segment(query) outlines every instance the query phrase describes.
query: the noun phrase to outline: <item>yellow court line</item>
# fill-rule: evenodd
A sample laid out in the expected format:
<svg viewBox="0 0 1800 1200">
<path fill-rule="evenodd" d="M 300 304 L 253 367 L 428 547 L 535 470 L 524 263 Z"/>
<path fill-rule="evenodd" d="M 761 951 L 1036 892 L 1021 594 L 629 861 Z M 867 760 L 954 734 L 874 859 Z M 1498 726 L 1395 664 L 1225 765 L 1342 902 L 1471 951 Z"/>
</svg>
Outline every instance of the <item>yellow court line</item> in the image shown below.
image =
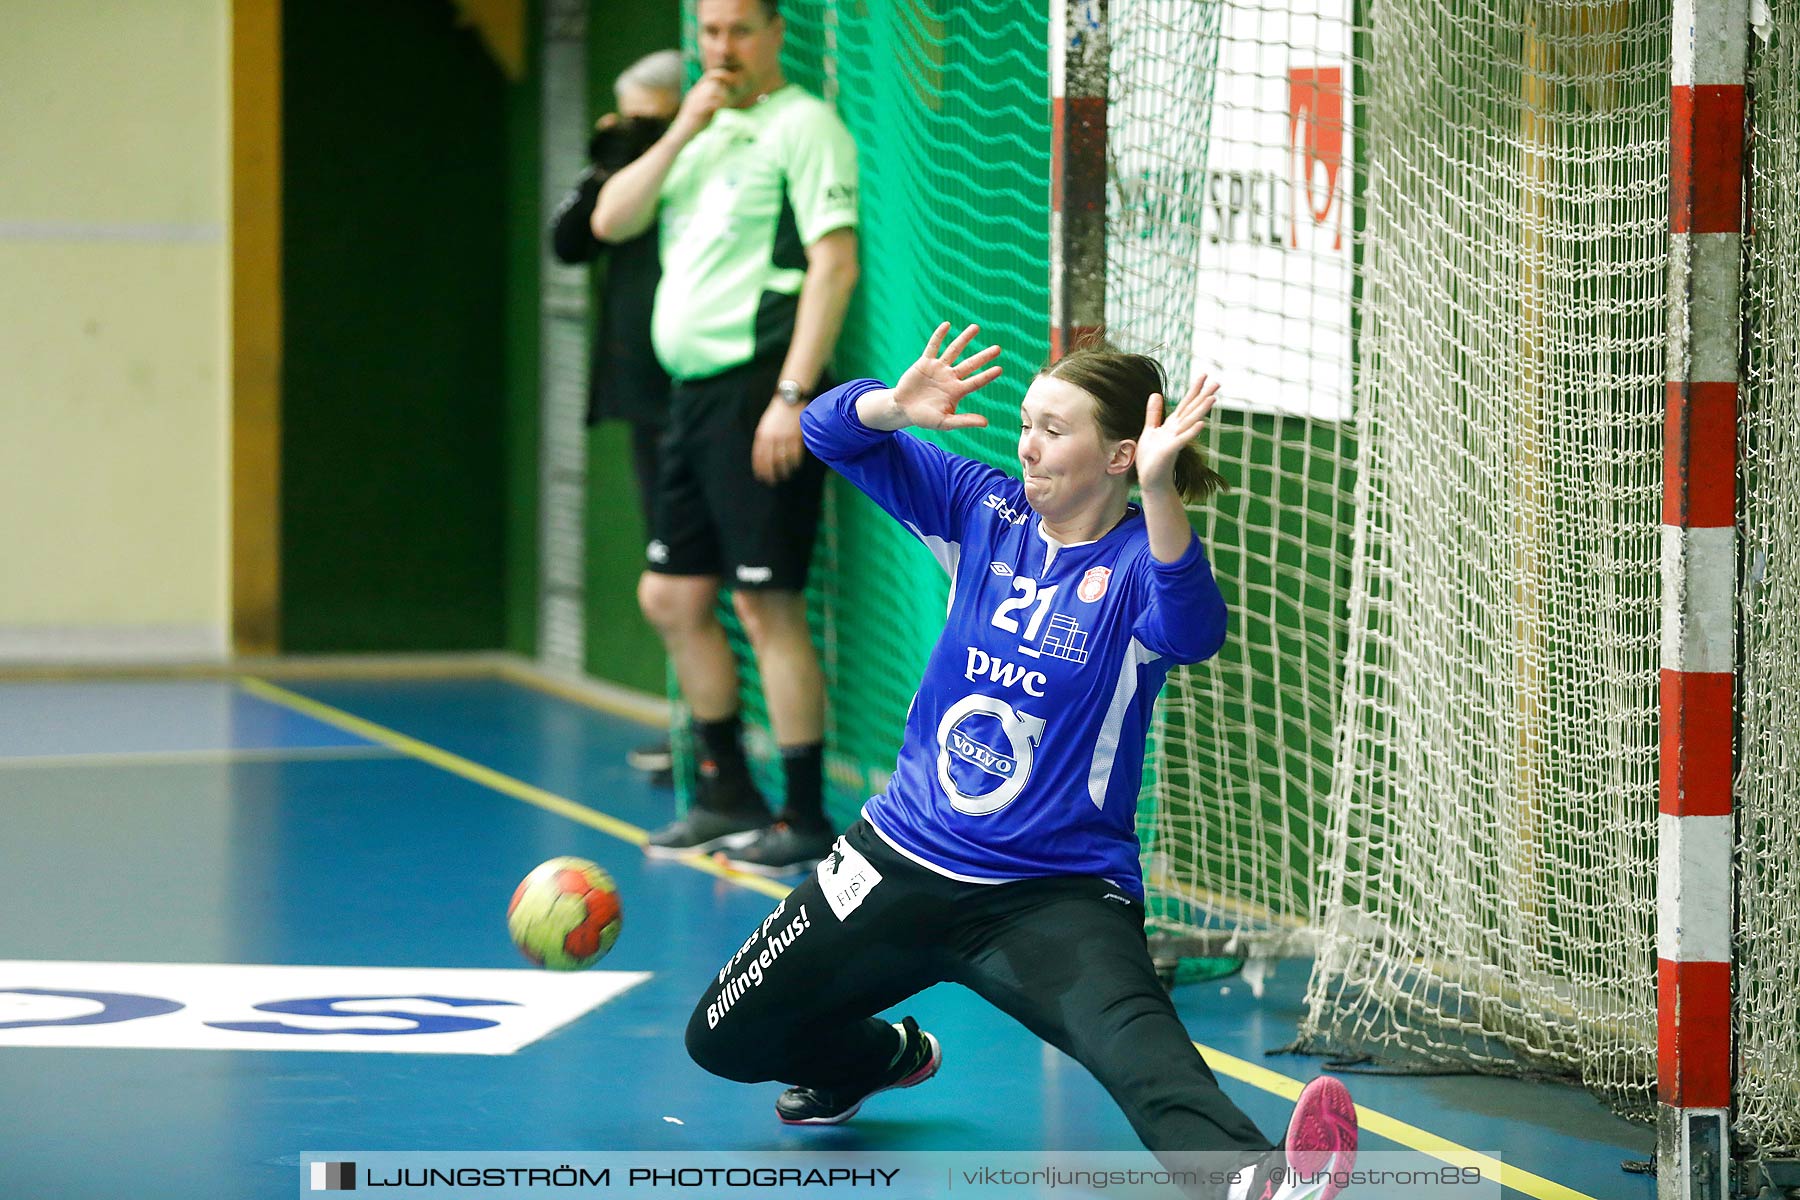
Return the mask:
<svg viewBox="0 0 1800 1200">
<path fill-rule="evenodd" d="M 1428 1131 L 1357 1104 L 1358 1127 L 1454 1166 L 1478 1168 L 1485 1178 L 1495 1180 L 1504 1187 L 1543 1200 L 1595 1200 L 1591 1196 L 1467 1148 Z M 1208 1046 L 1196 1044 L 1209 1066 L 1216 1072 L 1289 1100 L 1296 1100 L 1304 1086 L 1302 1082 Z"/>
<path fill-rule="evenodd" d="M 238 681 L 246 691 L 489 788 L 640 846 L 648 836 L 642 829 L 403 734 L 250 676 Z M 1595 1200 L 1585 1194 L 1461 1146 L 1442 1137 L 1359 1105 L 1357 1111 L 1360 1128 L 1453 1165 L 1474 1167 L 1503 1186 L 1541 1200 Z M 1304 1085 L 1297 1080 L 1207 1046 L 1196 1045 L 1210 1066 L 1218 1073 L 1292 1101 L 1297 1099 Z M 785 897 L 790 889 L 773 881 L 726 867 L 700 855 L 671 860 L 777 899 Z"/>
<path fill-rule="evenodd" d="M 269 762 L 327 761 L 391 757 L 397 752 L 382 744 L 361 746 L 225 748 L 162 751 L 80 753 L 0 757 L 0 771 L 21 768 L 152 766 L 220 763 L 225 764 Z"/>
<path fill-rule="evenodd" d="M 475 783 L 638 846 L 646 842 L 648 834 L 639 827 L 401 733 L 253 677 L 241 677 L 238 684 L 249 693 L 384 746 Z M 704 856 L 693 855 L 669 860 L 777 899 L 785 897 L 791 889 L 774 881 L 726 867 Z"/>
</svg>

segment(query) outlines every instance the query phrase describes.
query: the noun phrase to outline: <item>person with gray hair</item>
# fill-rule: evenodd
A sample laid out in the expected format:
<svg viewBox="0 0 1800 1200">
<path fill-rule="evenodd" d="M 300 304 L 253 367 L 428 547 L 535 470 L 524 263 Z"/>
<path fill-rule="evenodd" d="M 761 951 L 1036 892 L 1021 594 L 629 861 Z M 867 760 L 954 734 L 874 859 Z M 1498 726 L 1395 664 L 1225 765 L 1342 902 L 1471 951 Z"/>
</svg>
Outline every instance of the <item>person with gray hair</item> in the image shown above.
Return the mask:
<svg viewBox="0 0 1800 1200">
<path fill-rule="evenodd" d="M 638 101 L 645 92 L 662 93 L 653 101 L 658 111 L 670 116 L 678 105 L 683 86 L 684 64 L 680 53 L 672 48 L 653 52 L 639 59 L 618 75 L 613 86 L 620 113 L 645 106 Z"/>
<path fill-rule="evenodd" d="M 614 84 L 615 110 L 600 117 L 589 140 L 590 162 L 557 208 L 550 230 L 553 254 L 564 264 L 582 264 L 606 258 L 605 277 L 599 291 L 586 420 L 590 427 L 605 419 L 623 420 L 629 428 L 633 472 L 645 526 L 649 524 L 654 483 L 659 469 L 658 445 L 667 425 L 670 383 L 651 346 L 652 307 L 661 272 L 657 230 L 654 225 L 638 236 L 618 243 L 601 242 L 592 232 L 591 219 L 601 188 L 614 173 L 631 163 L 660 138 L 680 104 L 684 67 L 680 52 L 668 48 L 641 57 L 618 75 Z M 667 738 L 632 751 L 627 760 L 661 784 L 672 781 L 672 755 Z"/>
</svg>

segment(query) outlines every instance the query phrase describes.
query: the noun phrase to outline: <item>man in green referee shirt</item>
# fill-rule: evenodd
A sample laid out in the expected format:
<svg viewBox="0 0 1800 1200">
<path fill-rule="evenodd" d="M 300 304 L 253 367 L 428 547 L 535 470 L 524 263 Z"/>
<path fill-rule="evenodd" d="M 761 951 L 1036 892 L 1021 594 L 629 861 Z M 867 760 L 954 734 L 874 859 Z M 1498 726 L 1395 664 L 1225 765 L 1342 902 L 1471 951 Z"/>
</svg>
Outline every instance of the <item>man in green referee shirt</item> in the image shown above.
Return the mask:
<svg viewBox="0 0 1800 1200">
<path fill-rule="evenodd" d="M 822 809 L 823 681 L 806 618 L 804 594 L 825 468 L 801 444 L 799 411 L 820 388 L 858 274 L 856 150 L 847 130 L 829 107 L 784 79 L 779 60 L 785 27 L 774 0 L 698 0 L 699 41 L 703 71 L 665 135 L 602 188 L 591 224 L 600 241 L 623 242 L 659 221 L 663 273 L 654 304 L 653 345 L 674 384 L 638 602 L 665 643 L 693 719 L 700 761 L 696 802 L 685 817 L 651 835 L 645 852 L 661 856 L 722 850 L 740 868 L 775 876 L 806 867 L 830 851 L 831 831 Z M 775 821 L 752 783 L 741 751 L 737 668 L 714 609 L 721 586 L 728 586 L 757 658 L 786 778 L 786 799 Z"/>
</svg>

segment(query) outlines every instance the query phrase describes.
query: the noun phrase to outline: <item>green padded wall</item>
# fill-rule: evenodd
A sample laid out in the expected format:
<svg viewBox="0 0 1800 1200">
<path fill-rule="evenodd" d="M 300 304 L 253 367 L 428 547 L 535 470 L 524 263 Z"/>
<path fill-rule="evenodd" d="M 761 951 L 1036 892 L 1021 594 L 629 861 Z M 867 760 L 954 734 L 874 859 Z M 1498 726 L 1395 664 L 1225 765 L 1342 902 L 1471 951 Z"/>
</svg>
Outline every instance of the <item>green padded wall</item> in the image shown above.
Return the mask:
<svg viewBox="0 0 1800 1200">
<path fill-rule="evenodd" d="M 507 84 L 472 29 L 455 25 L 452 6 L 439 0 L 404 0 L 372 5 L 314 0 L 284 6 L 283 237 L 284 300 L 282 581 L 283 649 L 292 652 L 488 649 L 502 644 L 504 583 L 503 346 L 507 195 Z"/>
</svg>

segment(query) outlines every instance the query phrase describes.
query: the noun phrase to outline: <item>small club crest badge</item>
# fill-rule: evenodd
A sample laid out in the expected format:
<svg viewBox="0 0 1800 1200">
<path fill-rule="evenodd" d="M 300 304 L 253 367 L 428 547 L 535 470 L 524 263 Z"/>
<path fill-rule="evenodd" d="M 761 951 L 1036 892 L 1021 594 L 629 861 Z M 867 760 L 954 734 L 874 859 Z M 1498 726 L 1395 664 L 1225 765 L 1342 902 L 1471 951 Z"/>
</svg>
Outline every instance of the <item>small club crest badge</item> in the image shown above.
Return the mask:
<svg viewBox="0 0 1800 1200">
<path fill-rule="evenodd" d="M 1094 567 L 1086 572 L 1077 588 L 1077 596 L 1082 602 L 1093 603 L 1105 596 L 1109 584 L 1111 569 L 1106 567 Z"/>
</svg>

